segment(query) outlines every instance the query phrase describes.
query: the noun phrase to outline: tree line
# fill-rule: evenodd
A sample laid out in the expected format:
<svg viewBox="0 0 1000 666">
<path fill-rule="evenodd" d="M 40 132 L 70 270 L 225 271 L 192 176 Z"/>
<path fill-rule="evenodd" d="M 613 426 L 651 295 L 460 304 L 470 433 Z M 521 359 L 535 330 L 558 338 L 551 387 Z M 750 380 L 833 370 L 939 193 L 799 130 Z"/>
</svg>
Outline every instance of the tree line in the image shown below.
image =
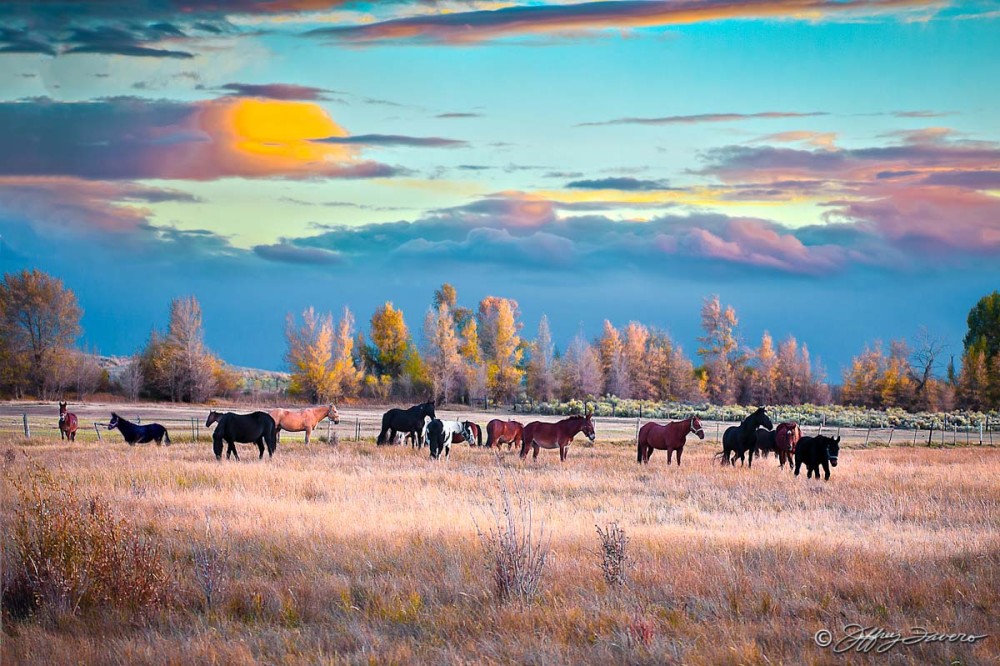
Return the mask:
<svg viewBox="0 0 1000 666">
<path fill-rule="evenodd" d="M 547 316 L 542 316 L 532 339 L 525 337 L 517 300 L 489 295 L 472 308 L 460 303 L 455 288 L 446 283 L 435 291 L 416 335 L 409 327 L 401 310 L 388 301 L 374 310 L 365 330 L 358 330 L 354 314 L 346 306 L 338 318 L 311 308 L 287 317 L 285 361 L 290 374 L 289 394 L 312 403 L 363 397 L 379 400 L 431 397 L 448 402 L 469 402 L 484 398 L 506 403 L 520 399 L 547 401 L 606 396 L 630 399 L 727 404 L 824 404 L 832 402 L 875 408 L 899 407 L 913 411 L 995 408 L 1000 401 L 1000 292 L 985 296 L 971 309 L 958 370 L 952 357 L 943 376 L 939 370 L 947 351 L 943 342 L 921 330 L 912 344 L 904 340 L 871 343 L 844 369 L 841 386 L 830 386 L 823 365 L 792 335 L 777 343 L 767 331 L 753 347 L 742 339 L 737 312 L 714 295 L 703 302 L 696 364 L 666 331 L 635 321 L 618 327 L 606 320 L 599 336 L 590 340 L 580 331 L 562 351 L 554 344 Z M 0 392 L 7 396 L 83 394 L 114 389 L 132 401 L 138 398 L 196 402 L 241 391 L 241 378 L 205 346 L 200 305 L 194 296 L 172 300 L 166 331 L 155 331 L 113 382 L 92 355 L 76 348 L 82 313 L 74 294 L 57 279 L 33 269 L 5 276 L 0 288 Z"/>
</svg>

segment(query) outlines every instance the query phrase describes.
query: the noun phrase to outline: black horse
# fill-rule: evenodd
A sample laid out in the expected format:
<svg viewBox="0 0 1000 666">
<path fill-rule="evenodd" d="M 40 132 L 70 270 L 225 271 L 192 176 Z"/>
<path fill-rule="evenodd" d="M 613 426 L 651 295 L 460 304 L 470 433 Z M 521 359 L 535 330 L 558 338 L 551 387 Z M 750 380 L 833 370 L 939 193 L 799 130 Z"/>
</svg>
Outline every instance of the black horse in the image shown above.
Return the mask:
<svg viewBox="0 0 1000 666">
<path fill-rule="evenodd" d="M 217 423 L 213 436 L 213 447 L 217 460 L 221 460 L 224 441 L 227 445 L 226 457 L 234 456 L 238 462 L 239 456 L 234 443 L 256 443 L 260 453 L 259 458 L 263 459 L 265 444 L 270 458 L 276 449 L 276 428 L 274 419 L 267 413 L 259 411 L 248 414 L 222 413 L 211 411 L 206 421 L 206 428 L 213 423 Z"/>
<path fill-rule="evenodd" d="M 113 411 L 110 422 L 106 425 L 108 430 L 117 428 L 121 433 L 128 444 L 132 446 L 137 443 L 144 444 L 155 440 L 157 445 L 161 445 L 164 440 L 168 446 L 171 442 L 167 430 L 162 425 L 155 423 L 144 425 L 135 424 L 122 418 Z"/>
<path fill-rule="evenodd" d="M 830 466 L 836 467 L 838 462 L 840 437 L 833 438 L 823 435 L 805 436 L 799 439 L 795 452 L 795 476 L 799 475 L 801 465 L 805 464 L 807 468 L 807 478 L 811 478 L 814 473 L 817 480 L 819 479 L 819 467 L 822 466 L 825 473 L 825 482 L 830 479 Z"/>
<path fill-rule="evenodd" d="M 445 434 L 443 422 L 435 418 L 431 420 L 427 427 L 427 436 L 431 459 L 439 459 L 443 449 L 446 460 L 449 456 L 452 437 L 450 433 Z"/>
<path fill-rule="evenodd" d="M 760 407 L 741 422 L 739 426 L 732 426 L 726 429 L 723 435 L 723 451 L 715 456 L 721 456 L 722 465 L 734 464 L 737 457 L 743 463 L 746 454 L 749 450 L 749 461 L 748 466 L 752 467 L 752 461 L 757 448 L 757 427 L 763 427 L 769 430 L 773 430 L 773 425 L 764 408 Z"/>
<path fill-rule="evenodd" d="M 396 442 L 396 432 L 413 433 L 418 445 L 422 448 L 423 442 L 422 432 L 425 421 L 425 417 L 436 418 L 434 402 L 428 402 L 405 409 L 394 408 L 386 412 L 382 419 L 382 427 L 377 439 L 377 445 L 391 444 Z"/>
</svg>

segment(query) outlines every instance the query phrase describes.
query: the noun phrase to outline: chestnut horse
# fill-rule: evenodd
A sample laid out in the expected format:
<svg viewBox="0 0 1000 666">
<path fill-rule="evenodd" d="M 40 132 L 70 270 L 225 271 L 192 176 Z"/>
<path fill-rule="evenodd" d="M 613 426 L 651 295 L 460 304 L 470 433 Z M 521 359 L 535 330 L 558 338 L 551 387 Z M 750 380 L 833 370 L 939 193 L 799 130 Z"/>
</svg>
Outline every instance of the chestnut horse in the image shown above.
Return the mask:
<svg viewBox="0 0 1000 666">
<path fill-rule="evenodd" d="M 489 422 L 487 426 L 487 440 L 486 447 L 491 449 L 494 445 L 499 449 L 503 443 L 507 443 L 509 451 L 514 445 L 521 446 L 524 426 L 520 423 L 512 420 L 504 421 L 498 419 L 494 419 Z"/>
<path fill-rule="evenodd" d="M 334 424 L 339 424 L 339 415 L 334 405 L 330 404 L 329 406 L 323 406 L 308 408 L 300 410 L 292 410 L 279 408 L 269 411 L 270 416 L 274 419 L 276 426 L 276 438 L 280 439 L 280 431 L 285 430 L 291 432 L 305 432 L 305 445 L 309 444 L 312 430 L 325 418 L 329 417 Z"/>
<path fill-rule="evenodd" d="M 758 429 L 756 434 L 757 438 L 757 447 L 761 455 L 765 457 L 772 451 L 776 453 L 779 459 L 780 466 L 782 469 L 787 461 L 791 470 L 794 452 L 797 444 L 802 435 L 798 424 L 794 422 L 784 422 L 777 425 L 772 432 L 765 429 Z"/>
<path fill-rule="evenodd" d="M 596 439 L 596 435 L 592 421 L 592 415 L 589 411 L 585 416 L 575 415 L 562 420 L 556 423 L 551 423 L 535 421 L 524 426 L 522 437 L 522 444 L 520 458 L 524 459 L 527 455 L 529 448 L 533 448 L 533 460 L 537 460 L 538 453 L 540 448 L 552 449 L 559 448 L 561 463 L 566 460 L 568 447 L 575 435 L 581 432 L 592 442 Z"/>
<path fill-rule="evenodd" d="M 704 441 L 705 434 L 700 421 L 697 416 L 663 425 L 652 422 L 643 425 L 639 432 L 637 440 L 637 463 L 648 463 L 654 449 L 667 450 L 667 465 L 671 463 L 671 455 L 676 449 L 677 455 L 677 465 L 681 466 L 681 456 L 687 435 L 692 432 Z"/>
<path fill-rule="evenodd" d="M 76 415 L 67 411 L 67 402 L 59 402 L 59 422 L 60 438 L 75 442 L 75 437 L 78 426 L 78 420 Z"/>
</svg>

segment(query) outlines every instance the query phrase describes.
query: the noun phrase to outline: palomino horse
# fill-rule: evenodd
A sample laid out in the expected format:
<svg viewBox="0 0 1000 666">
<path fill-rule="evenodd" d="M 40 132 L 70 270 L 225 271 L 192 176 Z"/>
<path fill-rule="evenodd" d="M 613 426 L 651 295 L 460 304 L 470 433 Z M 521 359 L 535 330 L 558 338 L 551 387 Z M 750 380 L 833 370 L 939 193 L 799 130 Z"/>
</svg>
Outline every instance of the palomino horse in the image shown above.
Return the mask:
<svg viewBox="0 0 1000 666">
<path fill-rule="evenodd" d="M 748 466 L 752 467 L 752 462 L 756 449 L 756 432 L 758 427 L 763 427 L 769 430 L 773 429 L 773 425 L 764 408 L 760 407 L 741 422 L 739 426 L 732 426 L 726 429 L 723 435 L 723 451 L 715 456 L 721 458 L 721 465 L 734 464 L 738 457 L 742 464 L 745 454 L 749 450 L 749 461 Z"/>
<path fill-rule="evenodd" d="M 323 406 L 294 410 L 278 408 L 270 411 L 270 416 L 274 419 L 276 427 L 276 439 L 280 442 L 280 431 L 285 430 L 291 432 L 305 432 L 305 444 L 309 445 L 311 433 L 318 423 L 328 416 L 334 424 L 339 424 L 339 415 L 335 406 L 331 404 L 327 406 Z"/>
<path fill-rule="evenodd" d="M 491 449 L 494 445 L 499 449 L 502 444 L 506 442 L 509 450 L 516 445 L 520 447 L 522 442 L 522 436 L 524 427 L 521 423 L 512 420 L 504 421 L 497 419 L 492 419 L 487 426 L 487 440 L 486 447 Z"/>
<path fill-rule="evenodd" d="M 59 402 L 59 427 L 61 440 L 65 439 L 71 441 L 75 441 L 75 437 L 78 426 L 78 420 L 76 415 L 67 411 L 67 402 Z"/>
<path fill-rule="evenodd" d="M 206 428 L 217 422 L 216 428 L 213 434 L 213 447 L 217 460 L 221 460 L 221 456 L 223 449 L 223 441 L 227 444 L 226 457 L 234 456 L 238 462 L 239 458 L 235 443 L 257 443 L 261 460 L 266 446 L 270 458 L 273 454 L 277 445 L 274 420 L 268 413 L 259 411 L 248 414 L 222 413 L 211 411 L 206 421 Z"/>
<path fill-rule="evenodd" d="M 705 434 L 699 419 L 695 415 L 690 418 L 662 425 L 652 422 L 643 425 L 638 434 L 637 443 L 638 455 L 636 460 L 640 463 L 648 463 L 654 449 L 667 450 L 667 464 L 670 465 L 672 453 L 676 450 L 677 454 L 677 465 L 681 466 L 681 456 L 687 435 L 692 432 L 704 441 Z"/>
<path fill-rule="evenodd" d="M 112 412 L 111 419 L 107 426 L 108 431 L 117 428 L 123 436 L 127 444 L 133 446 L 137 443 L 141 444 L 155 441 L 159 447 L 165 439 L 167 445 L 171 444 L 167 430 L 162 425 L 155 423 L 141 425 L 133 423 Z"/>
<path fill-rule="evenodd" d="M 527 455 L 529 448 L 533 448 L 533 460 L 537 459 L 540 448 L 553 449 L 558 447 L 560 454 L 560 461 L 565 462 L 567 455 L 567 449 L 575 435 L 581 432 L 592 442 L 596 439 L 596 435 L 592 421 L 592 415 L 589 411 L 585 416 L 575 415 L 562 420 L 556 423 L 532 422 L 524 426 L 520 458 L 524 459 Z"/>
</svg>

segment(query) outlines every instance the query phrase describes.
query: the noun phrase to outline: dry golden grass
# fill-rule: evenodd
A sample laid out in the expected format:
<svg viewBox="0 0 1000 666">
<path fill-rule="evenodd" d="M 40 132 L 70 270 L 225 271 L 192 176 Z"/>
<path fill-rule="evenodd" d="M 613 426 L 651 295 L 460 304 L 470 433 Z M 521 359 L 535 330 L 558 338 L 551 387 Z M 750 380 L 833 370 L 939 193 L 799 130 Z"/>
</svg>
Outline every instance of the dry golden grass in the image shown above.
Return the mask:
<svg viewBox="0 0 1000 666">
<path fill-rule="evenodd" d="M 1000 486 L 996 474 L 1000 451 L 992 448 L 844 450 L 828 484 L 793 476 L 768 458 L 751 470 L 722 468 L 710 461 L 715 444 L 687 445 L 683 468 L 667 467 L 660 451 L 645 468 L 636 465 L 634 446 L 601 441 L 593 448 L 574 446 L 565 465 L 554 451 L 542 451 L 538 463 L 520 463 L 514 455 L 456 445 L 449 462 L 434 462 L 404 447 L 377 448 L 370 442 L 280 447 L 273 461 L 259 462 L 254 446 L 242 445 L 243 462 L 215 462 L 208 444 L 177 444 L 167 448 L 7 440 L 0 447 L 17 452 L 6 473 L 20 475 L 33 460 L 74 485 L 77 494 L 101 496 L 154 535 L 173 577 L 172 602 L 147 618 L 95 613 L 52 619 L 4 620 L 3 663 L 470 663 L 672 663 L 697 664 L 998 663 L 1000 636 L 969 645 L 942 644 L 898 646 L 887 656 L 837 655 L 814 644 L 814 632 L 855 622 L 904 632 L 917 625 L 936 631 L 995 633 L 1000 587 Z M 496 602 L 477 525 L 485 528 L 499 499 L 498 464 L 525 487 L 536 517 L 551 538 L 552 553 L 536 601 L 526 606 Z M 633 562 L 626 586 L 608 586 L 602 573 L 600 543 L 594 526 L 614 522 L 625 529 Z M 8 534 L 14 503 L 4 499 L 4 535 Z M 205 571 L 214 576 L 212 604 L 205 597 Z M 14 491 L 5 479 L 4 498 Z"/>
</svg>

